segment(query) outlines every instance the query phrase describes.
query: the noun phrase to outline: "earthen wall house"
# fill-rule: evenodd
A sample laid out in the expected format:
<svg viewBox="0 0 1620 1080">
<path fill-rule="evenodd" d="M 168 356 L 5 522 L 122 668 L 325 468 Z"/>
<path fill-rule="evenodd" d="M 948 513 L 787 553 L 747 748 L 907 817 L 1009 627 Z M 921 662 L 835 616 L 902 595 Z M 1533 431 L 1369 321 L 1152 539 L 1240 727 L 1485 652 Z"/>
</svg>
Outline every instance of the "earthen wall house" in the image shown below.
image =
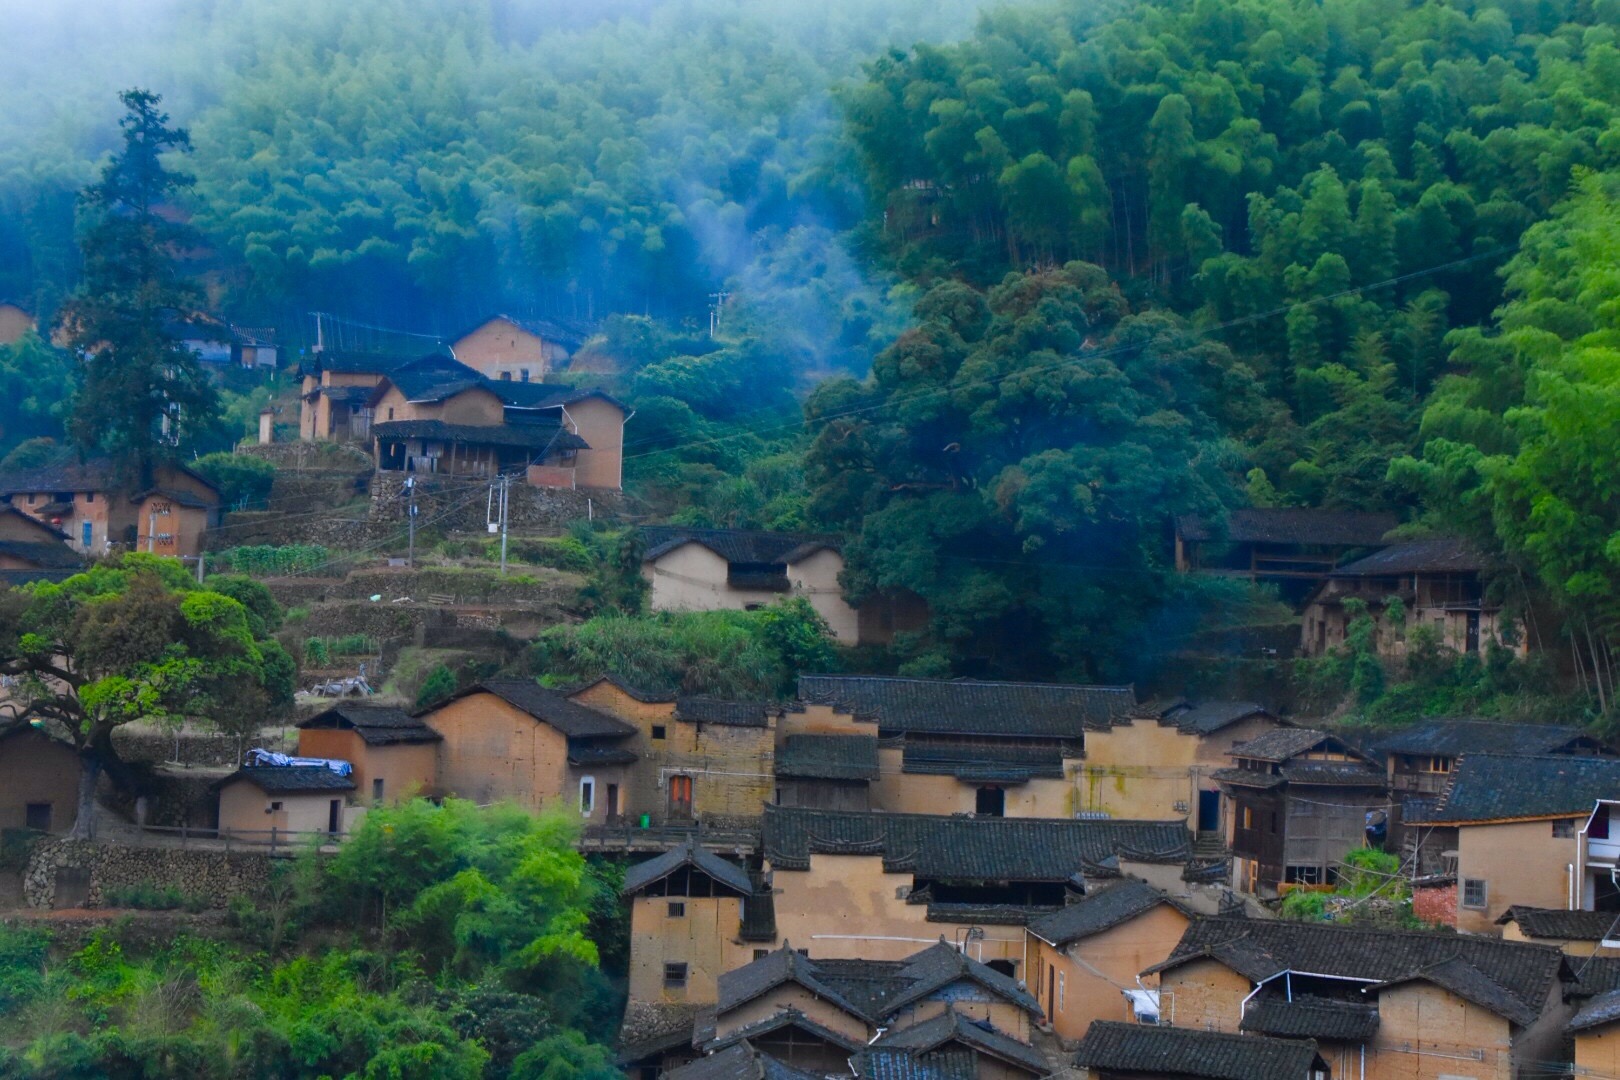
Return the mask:
<svg viewBox="0 0 1620 1080">
<path fill-rule="evenodd" d="M 635 754 L 621 744 L 635 732 L 630 725 L 524 680 L 492 680 L 466 690 L 421 717 L 444 740 L 438 745 L 437 786 L 442 792 L 482 804 L 507 800 L 533 810 L 560 808 L 588 824 L 607 824 L 638 809 L 626 801 L 626 776 Z"/>
<path fill-rule="evenodd" d="M 69 832 L 76 822 L 81 768 L 78 755 L 71 746 L 30 727 L 23 727 L 0 737 L 0 829 L 30 828 L 49 833 Z"/>
<path fill-rule="evenodd" d="M 324 766 L 262 766 L 240 770 L 216 785 L 219 794 L 218 823 L 219 832 L 250 843 L 270 844 L 275 839 L 291 844 L 316 833 L 337 836 L 345 833 L 355 813 L 349 807 L 355 784 Z"/>
<path fill-rule="evenodd" d="M 350 763 L 358 800 L 368 805 L 396 802 L 413 795 L 429 795 L 436 791 L 438 746 L 442 738 L 424 723 L 395 708 L 370 705 L 337 705 L 299 723 L 298 756 L 344 760 Z"/>
<path fill-rule="evenodd" d="M 108 461 L 92 461 L 26 470 L 0 477 L 0 494 L 13 508 L 64 534 L 69 547 L 84 555 L 101 555 L 116 549 L 133 550 L 175 557 L 194 557 L 201 549 L 202 536 L 218 521 L 220 494 L 203 478 L 180 466 L 159 465 L 146 489 L 132 491 L 130 484 L 120 481 Z"/>
<path fill-rule="evenodd" d="M 566 364 L 572 350 L 553 333 L 549 337 L 540 328 L 506 316 L 496 316 L 458 337 L 450 348 L 456 359 L 491 379 L 524 382 L 541 382 L 552 371 Z"/>
</svg>

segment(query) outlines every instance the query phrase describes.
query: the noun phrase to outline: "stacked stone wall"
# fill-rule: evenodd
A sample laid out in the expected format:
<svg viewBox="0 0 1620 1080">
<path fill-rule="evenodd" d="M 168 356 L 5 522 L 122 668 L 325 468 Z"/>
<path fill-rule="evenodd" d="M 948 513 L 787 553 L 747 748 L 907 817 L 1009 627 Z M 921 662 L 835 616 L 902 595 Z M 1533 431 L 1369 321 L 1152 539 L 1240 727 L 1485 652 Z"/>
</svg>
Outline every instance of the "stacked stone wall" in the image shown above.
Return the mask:
<svg viewBox="0 0 1620 1080">
<path fill-rule="evenodd" d="M 113 889 L 146 886 L 175 889 L 214 908 L 224 908 L 232 896 L 261 892 L 270 879 L 272 857 L 265 854 L 178 848 L 135 847 L 64 838 L 42 842 L 34 848 L 23 876 L 23 899 L 30 908 L 50 908 L 56 905 L 59 876 L 65 871 L 88 873 L 88 887 L 83 907 L 105 907 L 105 898 Z"/>
</svg>

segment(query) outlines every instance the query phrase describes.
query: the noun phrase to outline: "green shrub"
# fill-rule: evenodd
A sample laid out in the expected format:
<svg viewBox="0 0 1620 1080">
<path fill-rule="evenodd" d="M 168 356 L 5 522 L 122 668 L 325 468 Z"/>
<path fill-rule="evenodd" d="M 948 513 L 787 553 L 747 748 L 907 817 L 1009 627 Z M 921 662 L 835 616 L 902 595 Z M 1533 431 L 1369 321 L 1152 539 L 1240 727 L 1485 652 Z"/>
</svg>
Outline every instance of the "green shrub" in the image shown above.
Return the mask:
<svg viewBox="0 0 1620 1080">
<path fill-rule="evenodd" d="M 427 707 L 453 695 L 458 688 L 457 675 L 447 666 L 441 663 L 429 673 L 417 692 L 416 703 L 417 707 Z"/>
<path fill-rule="evenodd" d="M 226 452 L 220 452 L 201 456 L 190 467 L 219 489 L 224 506 L 241 509 L 266 506 L 276 474 L 275 465 L 260 458 Z"/>
<path fill-rule="evenodd" d="M 160 886 L 150 882 L 143 882 L 128 886 L 115 886 L 104 890 L 103 899 L 106 906 L 147 910 L 173 910 L 188 906 L 188 896 L 176 886 Z"/>
<path fill-rule="evenodd" d="M 322 545 L 296 544 L 292 545 L 251 545 L 225 549 L 211 555 L 210 560 L 216 569 L 255 576 L 289 576 L 310 573 L 319 569 L 328 568 L 332 560 L 330 551 Z"/>
<path fill-rule="evenodd" d="M 310 666 L 324 666 L 330 663 L 331 658 L 325 639 L 318 637 L 311 637 L 306 640 L 304 649 L 305 663 Z"/>
</svg>

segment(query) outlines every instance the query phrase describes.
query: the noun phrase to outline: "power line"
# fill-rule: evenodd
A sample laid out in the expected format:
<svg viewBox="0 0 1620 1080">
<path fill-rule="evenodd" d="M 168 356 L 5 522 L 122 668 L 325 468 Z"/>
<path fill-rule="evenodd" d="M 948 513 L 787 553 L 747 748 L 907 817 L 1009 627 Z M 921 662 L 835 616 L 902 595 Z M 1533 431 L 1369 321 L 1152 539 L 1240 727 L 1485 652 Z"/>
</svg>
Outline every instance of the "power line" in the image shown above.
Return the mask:
<svg viewBox="0 0 1620 1080">
<path fill-rule="evenodd" d="M 1292 311 L 1397 285 L 1502 255 L 1515 249 L 1504 246 L 1419 270 L 1239 317 L 1209 327 L 1189 330 L 1193 339 L 1202 340 L 1224 331 L 1285 315 Z M 909 394 L 892 395 L 884 401 L 829 413 L 815 421 L 824 423 L 886 409 L 943 394 L 951 394 L 967 389 L 996 385 L 1003 381 L 1069 366 L 1079 362 L 1127 353 L 1139 347 L 1133 343 L 1059 359 L 1053 363 L 1026 367 L 978 380 L 922 389 Z M 653 457 L 773 431 L 801 430 L 812 424 L 811 420 L 800 420 L 792 423 L 742 429 L 706 439 L 625 456 L 625 460 Z M 755 410 L 756 415 L 767 410 Z"/>
</svg>

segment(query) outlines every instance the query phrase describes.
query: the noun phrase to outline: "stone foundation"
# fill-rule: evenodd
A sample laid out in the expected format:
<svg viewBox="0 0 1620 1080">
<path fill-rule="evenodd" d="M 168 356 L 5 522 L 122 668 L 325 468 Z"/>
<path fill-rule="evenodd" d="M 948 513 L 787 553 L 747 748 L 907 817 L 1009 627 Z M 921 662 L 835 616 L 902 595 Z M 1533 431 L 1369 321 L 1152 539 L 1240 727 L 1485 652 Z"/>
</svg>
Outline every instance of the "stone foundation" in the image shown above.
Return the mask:
<svg viewBox="0 0 1620 1080">
<path fill-rule="evenodd" d="M 57 907 L 59 879 L 69 877 L 85 880 L 82 902 L 64 906 L 100 907 L 108 890 L 143 885 L 177 889 L 188 896 L 204 898 L 209 907 L 224 908 L 232 896 L 255 893 L 267 885 L 273 858 L 264 854 L 185 849 L 133 847 L 63 838 L 41 842 L 32 852 L 23 875 L 23 900 L 31 908 Z"/>
</svg>

